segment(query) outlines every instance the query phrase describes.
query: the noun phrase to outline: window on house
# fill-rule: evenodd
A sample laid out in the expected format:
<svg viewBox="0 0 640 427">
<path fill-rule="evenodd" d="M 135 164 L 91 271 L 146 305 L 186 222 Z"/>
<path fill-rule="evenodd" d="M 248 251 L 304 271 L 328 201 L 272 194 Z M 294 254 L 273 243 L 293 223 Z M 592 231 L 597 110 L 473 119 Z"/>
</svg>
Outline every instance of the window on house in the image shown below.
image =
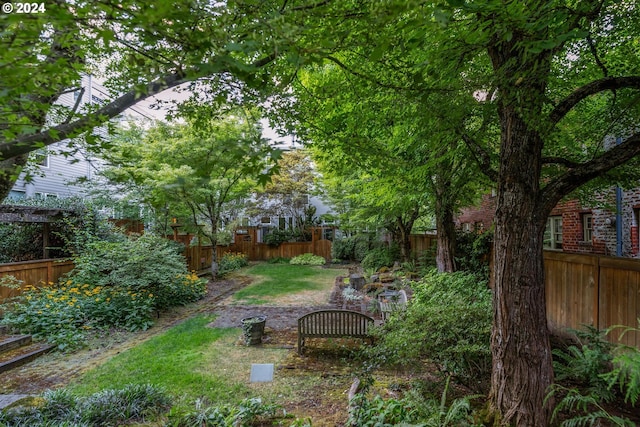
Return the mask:
<svg viewBox="0 0 640 427">
<path fill-rule="evenodd" d="M 49 168 L 49 156 L 50 158 L 48 151 L 45 149 L 41 149 L 36 151 L 33 155 L 34 163 L 43 168 Z"/>
<path fill-rule="evenodd" d="M 278 219 L 278 223 L 279 229 L 284 230 L 286 227 L 286 219 L 283 217 L 279 217 Z"/>
<path fill-rule="evenodd" d="M 462 226 L 462 230 L 465 232 L 470 232 L 471 230 L 471 224 L 469 223 L 463 223 Z"/>
<path fill-rule="evenodd" d="M 267 224 L 271 223 L 271 221 L 270 217 L 262 217 L 261 219 L 261 223 L 263 224 Z"/>
<path fill-rule="evenodd" d="M 240 224 L 241 226 L 245 227 L 249 226 L 249 218 L 245 217 L 243 217 L 242 219 L 241 217 Z"/>
<path fill-rule="evenodd" d="M 324 229 L 323 230 L 323 239 L 333 241 L 334 239 L 334 229 L 330 228 L 326 228 Z"/>
<path fill-rule="evenodd" d="M 552 216 L 548 218 L 546 228 L 544 234 L 544 248 L 549 249 L 562 249 L 562 216 Z"/>
<path fill-rule="evenodd" d="M 18 190 L 11 190 L 8 196 L 8 198 L 15 199 L 13 200 L 18 200 L 26 198 L 26 191 Z"/>
<path fill-rule="evenodd" d="M 582 214 L 582 219 L 583 241 L 585 242 L 592 242 L 593 232 L 593 217 L 591 213 Z"/>
</svg>

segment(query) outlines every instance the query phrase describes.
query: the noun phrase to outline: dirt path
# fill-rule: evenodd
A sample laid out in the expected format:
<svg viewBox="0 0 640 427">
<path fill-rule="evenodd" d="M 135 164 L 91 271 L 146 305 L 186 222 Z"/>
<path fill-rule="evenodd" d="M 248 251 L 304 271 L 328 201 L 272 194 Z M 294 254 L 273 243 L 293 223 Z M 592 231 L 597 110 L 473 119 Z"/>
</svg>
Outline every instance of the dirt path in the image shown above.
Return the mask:
<svg viewBox="0 0 640 427">
<path fill-rule="evenodd" d="M 240 319 L 256 314 L 267 315 L 266 327 L 278 331 L 296 328 L 296 319 L 306 312 L 321 308 L 317 306 L 244 306 L 229 305 L 229 299 L 235 292 L 251 283 L 251 279 L 245 276 L 237 276 L 230 280 L 209 282 L 207 295 L 202 300 L 184 307 L 179 307 L 163 314 L 148 331 L 133 333 L 115 333 L 88 348 L 69 354 L 52 353 L 26 365 L 0 375 L 0 394 L 37 394 L 49 389 L 62 387 L 84 372 L 102 364 L 112 357 L 149 339 L 163 332 L 184 320 L 198 314 L 207 313 L 217 315 L 212 327 L 240 327 Z"/>
</svg>

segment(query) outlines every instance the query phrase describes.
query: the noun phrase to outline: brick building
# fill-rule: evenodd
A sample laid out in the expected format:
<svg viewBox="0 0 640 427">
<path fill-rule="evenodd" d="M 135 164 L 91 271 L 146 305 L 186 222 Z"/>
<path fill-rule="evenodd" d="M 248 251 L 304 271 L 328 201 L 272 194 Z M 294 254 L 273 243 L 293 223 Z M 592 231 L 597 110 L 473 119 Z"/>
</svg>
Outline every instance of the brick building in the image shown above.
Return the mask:
<svg viewBox="0 0 640 427">
<path fill-rule="evenodd" d="M 640 210 L 640 188 L 625 190 L 613 188 L 600 194 L 591 206 L 583 205 L 577 200 L 569 200 L 559 203 L 552 211 L 547 221 L 547 228 L 545 232 L 545 248 L 573 253 L 589 253 L 636 258 L 640 258 L 639 236 L 638 229 Z M 477 206 L 462 209 L 456 220 L 456 226 L 466 231 L 484 231 L 492 226 L 496 203 L 495 194 L 485 194 Z"/>
</svg>

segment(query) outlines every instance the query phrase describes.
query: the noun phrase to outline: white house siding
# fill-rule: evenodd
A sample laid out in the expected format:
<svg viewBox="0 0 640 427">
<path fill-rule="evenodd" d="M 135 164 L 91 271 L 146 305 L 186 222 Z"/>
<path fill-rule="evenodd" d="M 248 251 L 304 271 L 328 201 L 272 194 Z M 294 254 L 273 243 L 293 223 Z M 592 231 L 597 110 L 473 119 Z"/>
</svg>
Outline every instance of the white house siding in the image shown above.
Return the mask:
<svg viewBox="0 0 640 427">
<path fill-rule="evenodd" d="M 47 167 L 38 166 L 39 172 L 34 173 L 30 182 L 26 182 L 23 174 L 13 187 L 10 197 L 16 198 L 25 197 L 56 197 L 85 196 L 85 188 L 77 183 L 79 179 L 93 180 L 97 168 L 102 164 L 101 160 L 90 157 L 80 152 L 67 157 L 58 153 L 68 151 L 68 139 L 48 147 L 49 162 Z M 81 82 L 84 92 L 79 89 L 61 95 L 57 103 L 72 109 L 80 95 L 79 112 L 104 103 L 110 98 L 106 88 L 98 84 L 92 76 L 84 76 Z M 61 111 L 53 114 L 50 118 L 51 123 L 58 123 L 66 119 L 66 111 Z M 127 111 L 128 116 L 148 117 L 143 110 L 136 108 Z M 107 133 L 106 127 L 94 128 L 93 133 L 105 137 Z"/>
</svg>

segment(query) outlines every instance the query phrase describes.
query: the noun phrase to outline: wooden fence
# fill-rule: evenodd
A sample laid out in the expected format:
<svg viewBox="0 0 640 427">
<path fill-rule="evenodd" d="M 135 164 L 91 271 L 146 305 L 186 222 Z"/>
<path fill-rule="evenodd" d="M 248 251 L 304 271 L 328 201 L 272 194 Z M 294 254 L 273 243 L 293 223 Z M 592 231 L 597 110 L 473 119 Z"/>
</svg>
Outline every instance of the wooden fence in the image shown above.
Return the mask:
<svg viewBox="0 0 640 427">
<path fill-rule="evenodd" d="M 23 281 L 25 285 L 33 285 L 35 286 L 47 284 L 51 282 L 55 282 L 66 273 L 72 270 L 74 266 L 72 261 L 68 260 L 47 259 L 43 260 L 0 264 L 0 277 L 8 275 L 11 275 L 18 279 Z M 16 291 L 5 287 L 0 287 L 0 302 L 6 298 L 16 293 Z"/>
<path fill-rule="evenodd" d="M 411 249 L 414 257 L 417 257 L 420 253 L 425 252 L 432 251 L 435 249 L 437 242 L 437 236 L 434 234 L 413 234 L 415 235 L 410 235 Z"/>
<path fill-rule="evenodd" d="M 618 325 L 637 328 L 640 315 L 640 260 L 584 254 L 572 254 L 550 251 L 545 251 L 544 260 L 546 283 L 547 319 L 551 328 L 569 328 L 578 329 L 583 325 L 591 325 L 601 330 Z M 627 331 L 619 342 L 640 348 L 640 331 Z M 611 342 L 617 342 L 625 328 L 616 328 L 608 335 Z"/>
<path fill-rule="evenodd" d="M 285 258 L 290 258 L 307 253 L 312 253 L 331 261 L 331 241 L 323 238 L 323 231 L 320 227 L 312 229 L 312 240 L 308 242 L 285 242 L 276 247 L 257 241 L 258 228 L 254 227 L 247 227 L 237 231 L 233 244 L 226 246 L 220 246 L 216 247 L 218 260 L 226 253 L 244 253 L 249 261 L 262 261 L 280 257 Z M 178 234 L 174 236 L 166 236 L 170 239 L 182 242 L 186 246 L 185 253 L 189 270 L 194 271 L 205 271 L 210 267 L 212 260 L 212 246 L 189 245 L 195 236 L 188 234 Z"/>
</svg>

